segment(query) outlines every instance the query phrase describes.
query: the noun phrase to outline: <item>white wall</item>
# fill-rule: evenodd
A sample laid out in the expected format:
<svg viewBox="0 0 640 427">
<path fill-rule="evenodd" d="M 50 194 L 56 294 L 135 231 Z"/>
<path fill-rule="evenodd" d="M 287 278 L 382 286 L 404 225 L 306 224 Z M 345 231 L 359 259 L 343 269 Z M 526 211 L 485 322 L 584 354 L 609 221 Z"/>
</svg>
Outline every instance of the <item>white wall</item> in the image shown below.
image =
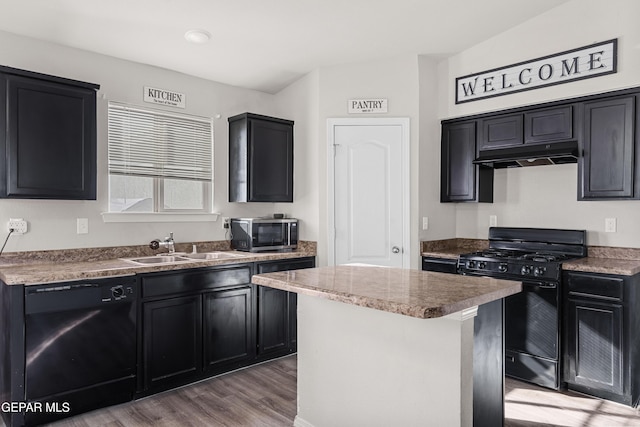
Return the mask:
<svg viewBox="0 0 640 427">
<path fill-rule="evenodd" d="M 318 160 L 318 152 L 322 144 L 318 141 L 319 115 L 318 111 L 319 97 L 319 73 L 315 71 L 300 79 L 278 93 L 275 97 L 275 116 L 294 120 L 294 204 L 277 203 L 275 209 L 279 212 L 283 212 L 292 217 L 299 218 L 300 238 L 304 240 L 318 241 L 320 237 L 319 230 L 319 187 L 317 182 L 318 172 L 322 166 Z"/>
<path fill-rule="evenodd" d="M 228 117 L 248 111 L 261 114 L 275 114 L 274 95 L 229 86 L 166 70 L 0 32 L 0 61 L 2 65 L 100 84 L 97 110 L 98 152 L 97 201 L 68 201 L 0 199 L 0 236 L 4 236 L 5 224 L 9 218 L 23 218 L 29 221 L 30 232 L 21 236 L 11 236 L 4 251 L 18 251 L 145 244 L 154 238 L 163 237 L 173 231 L 178 242 L 221 240 L 225 237 L 220 222 L 194 223 L 104 223 L 100 214 L 108 210 L 107 143 L 107 102 L 112 100 L 142 105 L 143 86 L 147 85 L 185 93 L 187 108 L 169 110 L 211 117 L 220 114 L 222 118 L 214 120 L 214 163 L 215 169 L 214 210 L 226 216 L 253 216 L 291 210 L 291 206 L 280 207 L 273 204 L 248 204 L 228 203 Z M 76 218 L 89 218 L 89 234 L 76 235 Z M 304 170 L 306 166 L 297 166 L 296 170 Z"/>
<path fill-rule="evenodd" d="M 440 203 L 440 169 L 441 149 L 440 140 L 441 136 L 439 119 L 437 119 L 438 97 L 437 60 L 424 56 L 419 56 L 419 84 L 420 106 L 419 124 L 420 152 L 412 165 L 418 173 L 417 185 L 418 189 L 417 201 L 419 205 L 419 213 L 417 220 L 420 240 L 436 240 L 454 237 L 456 232 L 456 204 Z M 428 217 L 428 230 L 423 230 L 423 217 Z"/>
<path fill-rule="evenodd" d="M 438 67 L 440 88 L 438 116 L 442 119 L 603 92 L 640 85 L 640 3 L 635 0 L 573 0 L 440 63 Z M 640 201 L 577 202 L 577 165 L 563 165 L 501 170 L 495 171 L 494 204 L 456 204 L 456 237 L 486 238 L 490 214 L 497 214 L 499 226 L 520 226 L 588 229 L 588 244 L 633 247 L 640 247 L 640 223 L 637 219 Z M 616 74 L 458 105 L 454 104 L 454 78 L 608 40 L 618 38 L 618 70 Z M 618 233 L 604 233 L 604 217 L 618 218 Z"/>
</svg>

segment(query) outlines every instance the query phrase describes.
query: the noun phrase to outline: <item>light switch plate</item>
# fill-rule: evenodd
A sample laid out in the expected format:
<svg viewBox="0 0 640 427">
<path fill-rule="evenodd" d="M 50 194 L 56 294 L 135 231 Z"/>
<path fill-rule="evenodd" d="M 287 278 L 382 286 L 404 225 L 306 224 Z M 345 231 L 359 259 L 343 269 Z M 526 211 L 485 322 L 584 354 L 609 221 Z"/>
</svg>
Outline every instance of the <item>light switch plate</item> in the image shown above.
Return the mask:
<svg viewBox="0 0 640 427">
<path fill-rule="evenodd" d="M 616 232 L 617 230 L 617 223 L 616 218 L 605 218 L 605 232 Z"/>
<path fill-rule="evenodd" d="M 88 224 L 88 218 L 77 218 L 77 234 L 88 234 L 89 230 L 88 229 L 89 225 Z"/>
<path fill-rule="evenodd" d="M 490 215 L 489 218 L 489 225 L 490 227 L 494 227 L 497 226 L 497 216 L 495 215 Z"/>
<path fill-rule="evenodd" d="M 428 217 L 423 217 L 422 220 L 422 230 L 427 230 L 429 226 L 429 221 Z"/>
</svg>

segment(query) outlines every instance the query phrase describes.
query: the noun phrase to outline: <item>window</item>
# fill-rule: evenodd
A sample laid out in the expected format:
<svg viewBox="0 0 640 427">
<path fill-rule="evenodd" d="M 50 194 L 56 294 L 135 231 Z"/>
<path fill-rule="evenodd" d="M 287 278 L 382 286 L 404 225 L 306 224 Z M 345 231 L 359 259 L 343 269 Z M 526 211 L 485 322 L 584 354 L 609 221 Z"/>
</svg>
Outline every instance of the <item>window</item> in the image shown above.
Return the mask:
<svg viewBox="0 0 640 427">
<path fill-rule="evenodd" d="M 212 119 L 130 106 L 125 104 L 108 102 L 108 122 L 109 212 L 211 212 L 212 190 L 212 160 L 213 144 Z"/>
</svg>

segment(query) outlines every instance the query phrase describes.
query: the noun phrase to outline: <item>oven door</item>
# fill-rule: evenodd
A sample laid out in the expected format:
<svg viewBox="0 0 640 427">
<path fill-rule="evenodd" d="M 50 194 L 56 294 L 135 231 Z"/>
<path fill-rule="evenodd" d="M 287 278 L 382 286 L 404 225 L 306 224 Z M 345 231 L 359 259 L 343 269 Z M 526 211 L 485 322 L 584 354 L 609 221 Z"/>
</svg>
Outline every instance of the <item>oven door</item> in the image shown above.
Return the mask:
<svg viewBox="0 0 640 427">
<path fill-rule="evenodd" d="M 523 292 L 505 298 L 505 373 L 510 376 L 553 389 L 559 389 L 559 348 L 560 344 L 559 299 L 560 294 L 558 284 L 545 282 L 523 282 Z"/>
</svg>

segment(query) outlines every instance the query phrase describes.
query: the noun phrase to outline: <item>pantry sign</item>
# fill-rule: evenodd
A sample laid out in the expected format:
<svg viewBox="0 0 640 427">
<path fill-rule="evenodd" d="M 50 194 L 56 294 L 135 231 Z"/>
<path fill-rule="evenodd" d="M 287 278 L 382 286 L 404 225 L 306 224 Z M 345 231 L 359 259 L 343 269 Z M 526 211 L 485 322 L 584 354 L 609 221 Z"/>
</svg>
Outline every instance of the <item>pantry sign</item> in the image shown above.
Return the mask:
<svg viewBox="0 0 640 427">
<path fill-rule="evenodd" d="M 377 98 L 373 99 L 352 99 L 348 100 L 348 114 L 363 113 L 367 114 L 382 113 L 387 113 L 388 109 L 388 100 L 384 98 Z"/>
<path fill-rule="evenodd" d="M 511 65 L 456 78 L 456 104 L 474 101 L 523 91 L 611 74 L 617 72 L 617 38 L 607 41 L 559 53 Z"/>
</svg>

